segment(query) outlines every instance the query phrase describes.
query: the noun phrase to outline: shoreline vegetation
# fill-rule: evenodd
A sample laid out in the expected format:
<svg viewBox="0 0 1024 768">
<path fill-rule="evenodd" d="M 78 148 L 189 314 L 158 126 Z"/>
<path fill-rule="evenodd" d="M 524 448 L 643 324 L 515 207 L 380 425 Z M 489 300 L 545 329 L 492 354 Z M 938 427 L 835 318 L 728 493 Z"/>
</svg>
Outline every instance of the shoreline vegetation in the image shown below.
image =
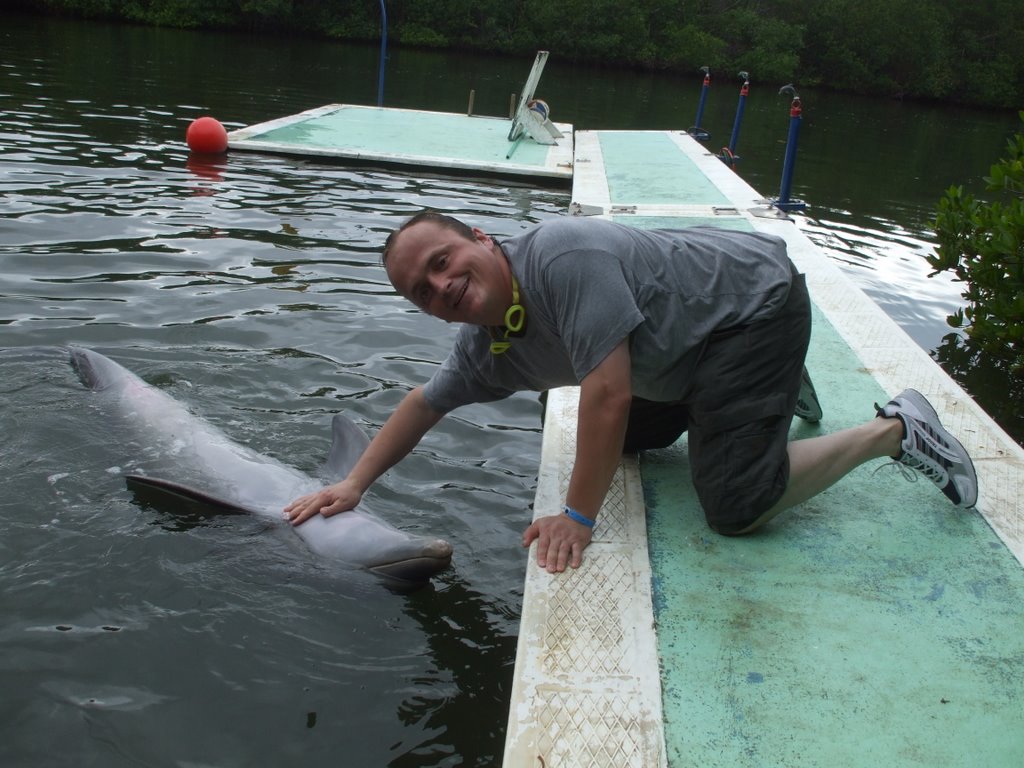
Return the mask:
<svg viewBox="0 0 1024 768">
<path fill-rule="evenodd" d="M 220 29 L 265 34 L 290 34 L 364 43 L 380 41 L 382 3 L 386 7 L 389 41 L 403 46 L 482 53 L 532 56 L 538 49 L 550 50 L 566 61 L 611 67 L 689 73 L 708 65 L 712 72 L 750 71 L 762 82 L 785 82 L 849 93 L 1000 109 L 1018 109 L 1024 105 L 1024 18 L 1017 0 L 933 0 L 925 4 L 917 0 L 739 0 L 547 0 L 387 0 L 329 3 L 309 0 L 14 0 L 13 6 L 22 12 L 189 29 Z"/>
</svg>

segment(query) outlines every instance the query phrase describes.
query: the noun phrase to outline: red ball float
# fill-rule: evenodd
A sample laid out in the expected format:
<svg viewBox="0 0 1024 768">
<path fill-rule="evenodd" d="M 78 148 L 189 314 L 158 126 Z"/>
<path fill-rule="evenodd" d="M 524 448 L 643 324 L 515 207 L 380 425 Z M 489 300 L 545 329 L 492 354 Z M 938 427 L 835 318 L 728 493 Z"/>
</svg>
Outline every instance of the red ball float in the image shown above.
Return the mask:
<svg viewBox="0 0 1024 768">
<path fill-rule="evenodd" d="M 221 154 L 227 151 L 228 145 L 227 132 L 221 123 L 212 117 L 204 116 L 193 121 L 188 128 L 186 134 L 186 141 L 189 148 L 194 152 L 206 154 Z"/>
</svg>

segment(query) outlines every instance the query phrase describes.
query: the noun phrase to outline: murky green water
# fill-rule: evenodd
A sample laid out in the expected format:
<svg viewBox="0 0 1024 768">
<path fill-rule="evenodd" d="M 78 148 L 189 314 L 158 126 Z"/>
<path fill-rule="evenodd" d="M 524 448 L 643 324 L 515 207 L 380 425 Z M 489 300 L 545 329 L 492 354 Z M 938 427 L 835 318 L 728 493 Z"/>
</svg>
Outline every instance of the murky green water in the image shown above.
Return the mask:
<svg viewBox="0 0 1024 768">
<path fill-rule="evenodd" d="M 444 355 L 453 329 L 424 317 L 393 295 L 379 265 L 379 247 L 389 229 L 423 206 L 444 208 L 499 236 L 565 211 L 568 191 L 236 153 L 214 165 L 191 161 L 182 139 L 189 121 L 208 112 L 234 128 L 331 102 L 375 103 L 377 51 L 329 43 L 166 31 L 15 17 L 0 29 L 0 419 L 4 492 L 0 505 L 0 757 L 2 765 L 328 765 L 375 766 L 494 765 L 500 761 L 526 559 L 518 539 L 529 518 L 540 438 L 539 407 L 531 395 L 458 412 L 373 490 L 369 505 L 393 524 L 448 537 L 456 547 L 455 566 L 428 590 L 397 596 L 359 573 L 340 573 L 308 553 L 289 530 L 244 517 L 191 519 L 136 505 L 119 476 L 135 462 L 71 370 L 63 348 L 72 343 L 97 348 L 171 393 L 239 441 L 312 473 L 328 448 L 330 414 L 343 410 L 371 432 Z M 927 349 L 945 333 L 944 316 L 959 303 L 955 285 L 925 277 L 931 207 L 945 185 L 984 173 L 1015 124 L 1011 116 L 948 111 L 822 96 L 809 101 L 794 192 L 815 206 L 798 222 Z M 558 65 L 556 52 L 542 85 L 556 119 L 588 128 L 680 128 L 692 124 L 699 83 L 633 73 L 597 72 Z M 473 87 L 478 113 L 504 114 L 531 62 L 393 51 L 385 97 L 388 105 L 462 111 Z M 789 102 L 756 77 L 740 144 L 743 176 L 768 195 L 777 191 Z M 733 121 L 734 85 L 725 77 L 703 120 L 724 144 Z"/>
</svg>

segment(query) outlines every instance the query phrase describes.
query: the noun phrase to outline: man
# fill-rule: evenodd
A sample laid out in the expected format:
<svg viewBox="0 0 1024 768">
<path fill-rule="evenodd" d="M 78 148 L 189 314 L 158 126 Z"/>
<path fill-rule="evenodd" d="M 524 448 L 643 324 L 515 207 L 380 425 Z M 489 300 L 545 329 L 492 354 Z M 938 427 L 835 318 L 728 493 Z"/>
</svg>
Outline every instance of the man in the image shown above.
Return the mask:
<svg viewBox="0 0 1024 768">
<path fill-rule="evenodd" d="M 332 515 L 353 508 L 379 476 L 409 453 L 445 413 L 463 404 L 501 399 L 516 391 L 580 385 L 577 453 L 562 513 L 538 518 L 523 534 L 524 547 L 537 540 L 537 564 L 552 573 L 578 566 L 623 451 L 668 445 L 687 430 L 692 478 L 710 527 L 725 535 L 741 534 L 757 529 L 780 512 L 819 493 L 865 461 L 888 456 L 929 476 L 958 507 L 976 504 L 977 479 L 968 453 L 943 427 L 923 395 L 908 389 L 877 411 L 877 418 L 842 432 L 788 443 L 788 431 L 802 385 L 808 389 L 804 360 L 810 336 L 810 303 L 803 277 L 795 271 L 780 237 L 700 227 L 680 230 L 640 230 L 605 221 L 576 218 L 551 219 L 500 244 L 480 230 L 443 215 L 427 211 L 409 220 L 387 239 L 383 264 L 396 291 L 430 315 L 462 325 L 451 354 L 426 385 L 412 389 L 381 429 L 347 479 L 290 503 L 284 514 L 295 525 L 316 514 Z"/>
</svg>

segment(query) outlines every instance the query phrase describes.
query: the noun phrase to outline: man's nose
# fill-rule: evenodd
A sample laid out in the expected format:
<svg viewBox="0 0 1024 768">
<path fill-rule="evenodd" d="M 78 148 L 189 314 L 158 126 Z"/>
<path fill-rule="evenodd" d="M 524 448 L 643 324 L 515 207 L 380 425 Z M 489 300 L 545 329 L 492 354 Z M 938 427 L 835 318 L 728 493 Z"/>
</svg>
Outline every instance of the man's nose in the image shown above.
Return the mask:
<svg viewBox="0 0 1024 768">
<path fill-rule="evenodd" d="M 437 294 L 442 296 L 446 296 L 451 286 L 451 280 L 446 273 L 437 273 L 431 276 L 431 282 L 433 291 Z"/>
</svg>

